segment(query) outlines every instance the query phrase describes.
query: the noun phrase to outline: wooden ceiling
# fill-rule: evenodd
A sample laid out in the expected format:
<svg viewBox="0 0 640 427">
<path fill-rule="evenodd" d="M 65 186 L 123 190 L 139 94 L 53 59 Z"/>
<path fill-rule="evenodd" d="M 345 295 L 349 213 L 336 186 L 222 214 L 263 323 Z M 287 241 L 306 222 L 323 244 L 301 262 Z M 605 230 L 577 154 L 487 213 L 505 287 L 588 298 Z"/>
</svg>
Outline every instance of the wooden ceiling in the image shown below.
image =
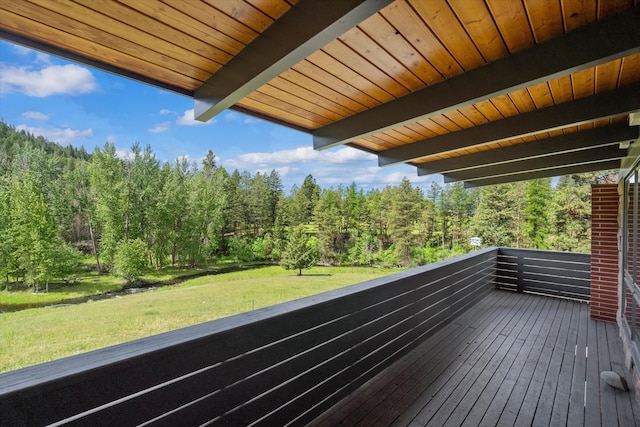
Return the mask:
<svg viewBox="0 0 640 427">
<path fill-rule="evenodd" d="M 640 110 L 640 0 L 151 0 L 5 0 L 0 3 L 0 37 L 193 97 L 197 120 L 207 120 L 227 107 L 311 133 L 317 150 L 344 144 L 378 154 L 380 166 L 406 162 L 417 167 L 419 175 L 443 173 L 447 182 L 463 180 L 468 187 L 618 167 L 628 151 L 620 144 L 639 139 L 638 127 L 628 126 L 628 114 Z"/>
</svg>

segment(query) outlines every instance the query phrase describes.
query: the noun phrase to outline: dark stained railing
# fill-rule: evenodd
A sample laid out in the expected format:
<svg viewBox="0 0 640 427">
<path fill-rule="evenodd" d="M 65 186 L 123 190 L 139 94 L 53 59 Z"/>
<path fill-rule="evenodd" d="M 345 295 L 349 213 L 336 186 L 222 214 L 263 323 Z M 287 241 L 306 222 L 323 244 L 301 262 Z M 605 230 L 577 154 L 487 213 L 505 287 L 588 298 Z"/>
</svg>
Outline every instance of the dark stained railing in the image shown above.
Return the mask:
<svg viewBox="0 0 640 427">
<path fill-rule="evenodd" d="M 85 425 L 193 425 L 306 424 L 438 330 L 495 288 L 496 266 L 521 265 L 516 250 L 489 248 L 449 260 L 306 298 L 142 339 L 0 375 L 0 424 L 33 426 L 54 423 L 75 423 Z M 498 267 L 507 278 L 509 269 Z"/>
<path fill-rule="evenodd" d="M 590 268 L 591 258 L 589 253 L 580 253 L 504 248 L 499 248 L 497 257 L 496 278 L 496 288 L 514 290 L 551 296 L 569 298 L 587 302 L 590 301 Z"/>
</svg>

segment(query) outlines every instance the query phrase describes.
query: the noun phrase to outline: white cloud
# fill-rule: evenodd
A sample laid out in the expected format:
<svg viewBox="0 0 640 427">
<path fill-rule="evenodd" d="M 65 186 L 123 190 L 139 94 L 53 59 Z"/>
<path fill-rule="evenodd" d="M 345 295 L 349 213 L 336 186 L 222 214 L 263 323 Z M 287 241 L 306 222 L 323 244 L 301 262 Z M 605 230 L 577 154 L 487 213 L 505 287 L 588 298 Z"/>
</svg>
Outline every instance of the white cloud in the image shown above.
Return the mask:
<svg viewBox="0 0 640 427">
<path fill-rule="evenodd" d="M 170 128 L 170 122 L 166 122 L 158 123 L 153 127 L 147 130 L 151 133 L 159 133 L 168 131 Z"/>
<path fill-rule="evenodd" d="M 78 95 L 92 92 L 97 89 L 97 83 L 92 73 L 87 69 L 73 64 L 69 64 L 61 66 L 50 66 L 35 71 L 30 68 L 25 66 L 19 67 L 13 67 L 0 64 L 0 90 L 7 92 L 14 91 L 21 92 L 29 96 L 38 97 L 44 97 L 61 94 L 70 95 Z"/>
<path fill-rule="evenodd" d="M 194 119 L 194 109 L 185 110 L 184 114 L 176 119 L 176 125 L 181 126 L 209 125 L 215 123 L 215 118 L 205 122 L 198 121 Z"/>
<path fill-rule="evenodd" d="M 234 159 L 229 161 L 236 168 L 260 167 L 279 166 L 292 164 L 307 163 L 314 162 L 314 164 L 320 162 L 330 164 L 337 164 L 356 163 L 366 161 L 371 161 L 377 159 L 374 155 L 348 147 L 341 148 L 336 151 L 317 151 L 309 146 L 303 146 L 289 150 L 285 150 L 269 153 L 260 152 L 243 154 Z"/>
<path fill-rule="evenodd" d="M 35 52 L 33 50 L 23 46 L 19 45 L 12 45 L 12 49 L 15 53 L 19 55 L 24 56 L 31 54 L 33 52 Z"/>
<path fill-rule="evenodd" d="M 36 62 L 46 64 L 51 64 L 51 56 L 42 52 L 36 51 L 26 47 L 18 45 L 13 45 L 13 51 L 17 54 L 22 56 L 26 56 L 31 54 L 35 54 L 36 58 L 35 59 Z"/>
<path fill-rule="evenodd" d="M 227 112 L 222 116 L 223 118 L 223 120 L 232 122 L 241 120 L 240 119 L 240 117 L 237 113 L 231 112 Z"/>
<path fill-rule="evenodd" d="M 178 114 L 175 111 L 167 109 L 161 109 L 159 112 L 160 115 L 165 115 L 174 114 Z"/>
<path fill-rule="evenodd" d="M 354 182 L 360 187 L 366 190 L 377 188 L 381 189 L 388 185 L 398 185 L 406 176 L 414 186 L 419 186 L 425 191 L 433 180 L 442 181 L 437 177 L 418 177 L 415 168 L 405 165 L 399 165 L 387 168 L 380 168 L 377 163 L 377 157 L 372 154 L 349 147 L 344 147 L 323 151 L 315 151 L 311 146 L 302 146 L 297 148 L 270 153 L 257 152 L 244 154 L 232 159 L 222 161 L 222 165 L 229 171 L 235 169 L 248 171 L 253 174 L 258 173 L 268 173 L 272 170 L 277 170 L 282 180 L 286 192 L 294 185 L 300 186 L 307 175 L 311 174 L 319 185 L 323 188 L 336 187 L 340 185 L 347 186 Z"/>
<path fill-rule="evenodd" d="M 41 136 L 50 141 L 52 141 L 62 145 L 66 145 L 71 143 L 78 139 L 88 138 L 92 136 L 93 132 L 91 128 L 86 129 L 56 128 L 48 128 L 50 129 L 31 127 L 21 124 L 15 128 L 39 136 Z"/>
<path fill-rule="evenodd" d="M 35 120 L 40 121 L 47 121 L 49 120 L 49 116 L 41 112 L 35 111 L 27 111 L 21 114 L 21 116 L 25 119 Z"/>
<path fill-rule="evenodd" d="M 116 149 L 115 154 L 117 158 L 124 160 L 132 160 L 133 158 L 133 154 L 130 150 L 120 149 Z"/>
<path fill-rule="evenodd" d="M 51 64 L 51 56 L 43 53 L 41 52 L 36 52 L 36 62 L 44 64 Z"/>
</svg>

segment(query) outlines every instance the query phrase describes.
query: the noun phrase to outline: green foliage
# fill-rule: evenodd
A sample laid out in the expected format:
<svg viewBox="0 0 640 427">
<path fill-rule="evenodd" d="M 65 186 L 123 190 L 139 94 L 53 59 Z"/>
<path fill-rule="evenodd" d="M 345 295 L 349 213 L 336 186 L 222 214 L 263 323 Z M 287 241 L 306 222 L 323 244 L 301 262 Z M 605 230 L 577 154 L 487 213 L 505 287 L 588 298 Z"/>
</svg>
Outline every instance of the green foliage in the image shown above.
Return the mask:
<svg viewBox="0 0 640 427">
<path fill-rule="evenodd" d="M 283 268 L 287 270 L 298 270 L 298 275 L 302 275 L 302 269 L 310 268 L 318 262 L 320 257 L 319 250 L 319 243 L 317 238 L 308 236 L 303 224 L 297 226 L 292 230 L 280 263 Z"/>
<path fill-rule="evenodd" d="M 482 189 L 480 200 L 476 214 L 474 218 L 474 234 L 482 239 L 484 245 L 489 246 L 511 246 L 516 240 L 516 231 L 515 200 L 512 196 L 513 192 L 513 184 L 504 184 L 495 186 L 486 187 Z"/>
<path fill-rule="evenodd" d="M 147 250 L 145 242 L 139 238 L 131 240 L 123 240 L 117 247 L 114 262 L 114 272 L 119 276 L 124 278 L 129 281 L 135 280 L 141 277 L 145 272 L 147 263 Z"/>
<path fill-rule="evenodd" d="M 548 179 L 537 179 L 529 182 L 527 190 L 527 202 L 525 211 L 526 219 L 526 235 L 530 242 L 529 246 L 538 249 L 545 249 L 548 247 L 547 240 L 549 233 L 549 209 L 551 201 L 551 181 Z"/>
<path fill-rule="evenodd" d="M 418 265 L 443 259 L 452 254 L 471 250 L 469 239 L 477 235 L 488 245 L 546 248 L 562 250 L 590 250 L 590 183 L 610 181 L 614 175 L 608 172 L 563 177 L 552 188 L 549 179 L 469 190 L 460 184 L 432 184 L 423 191 L 404 178 L 398 185 L 364 192 L 353 183 L 347 187 L 321 189 L 310 174 L 286 196 L 278 172 L 252 174 L 237 170 L 230 173 L 218 165 L 213 151 L 209 150 L 200 166 L 179 158 L 172 164 L 159 162 L 150 148 L 134 144 L 126 157 L 117 152 L 113 144 L 107 143 L 89 156 L 83 149 L 63 148 L 0 122 L 0 279 L 5 288 L 36 287 L 64 277 L 66 255 L 58 252 L 72 246 L 92 255 L 100 272 L 113 272 L 118 245 L 123 241 L 139 239 L 145 244 L 147 266 L 161 269 L 166 265 L 195 267 L 209 264 L 220 258 L 231 257 L 240 261 L 263 260 L 278 262 L 289 255 L 291 235 L 297 225 L 304 225 L 306 236 L 315 236 L 321 262 L 333 265 Z"/>
<path fill-rule="evenodd" d="M 254 259 L 254 254 L 252 246 L 247 240 L 236 236 L 233 236 L 228 239 L 228 249 L 229 255 L 237 261 L 250 261 Z"/>
<path fill-rule="evenodd" d="M 411 264 L 410 254 L 412 249 L 416 244 L 416 235 L 414 234 L 420 215 L 421 200 L 423 199 L 421 191 L 417 188 L 413 188 L 408 179 L 404 177 L 399 186 L 391 189 L 391 203 L 389 215 L 389 231 L 393 240 L 399 265 L 406 266 Z"/>
<path fill-rule="evenodd" d="M 561 177 L 553 196 L 553 212 L 552 219 L 554 232 L 550 239 L 551 246 L 555 249 L 566 251 L 579 251 L 588 252 L 590 248 L 590 217 L 591 213 L 590 196 L 590 176 L 571 175 L 569 176 Z"/>
</svg>

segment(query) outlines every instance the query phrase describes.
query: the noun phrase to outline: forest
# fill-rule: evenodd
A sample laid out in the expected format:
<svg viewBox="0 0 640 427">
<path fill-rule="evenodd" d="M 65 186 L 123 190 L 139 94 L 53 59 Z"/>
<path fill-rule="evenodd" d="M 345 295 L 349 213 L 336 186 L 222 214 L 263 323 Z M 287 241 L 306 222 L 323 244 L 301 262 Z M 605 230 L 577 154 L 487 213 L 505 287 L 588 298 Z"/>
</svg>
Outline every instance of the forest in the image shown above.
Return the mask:
<svg viewBox="0 0 640 427">
<path fill-rule="evenodd" d="M 91 257 L 97 271 L 133 279 L 142 269 L 160 269 L 164 266 L 199 266 L 227 256 L 242 262 L 264 261 L 295 269 L 300 266 L 291 262 L 297 245 L 306 251 L 307 261 L 331 265 L 417 266 L 471 251 L 470 237 L 481 237 L 483 247 L 495 245 L 573 251 L 590 251 L 590 184 L 617 181 L 613 171 L 560 177 L 556 181 L 544 179 L 466 190 L 462 184 L 432 184 L 423 191 L 405 178 L 398 185 L 364 191 L 355 184 L 321 189 L 311 173 L 299 184 L 285 190 L 278 172 L 251 174 L 245 171 L 229 171 L 218 165 L 212 150 L 199 165 L 180 158 L 171 163 L 158 161 L 151 147 L 134 143 L 127 158 L 119 157 L 113 144 L 107 143 L 90 153 L 72 146 L 63 147 L 0 122 L 0 276 L 8 289 L 36 288 L 65 278 L 82 257 Z"/>
</svg>

